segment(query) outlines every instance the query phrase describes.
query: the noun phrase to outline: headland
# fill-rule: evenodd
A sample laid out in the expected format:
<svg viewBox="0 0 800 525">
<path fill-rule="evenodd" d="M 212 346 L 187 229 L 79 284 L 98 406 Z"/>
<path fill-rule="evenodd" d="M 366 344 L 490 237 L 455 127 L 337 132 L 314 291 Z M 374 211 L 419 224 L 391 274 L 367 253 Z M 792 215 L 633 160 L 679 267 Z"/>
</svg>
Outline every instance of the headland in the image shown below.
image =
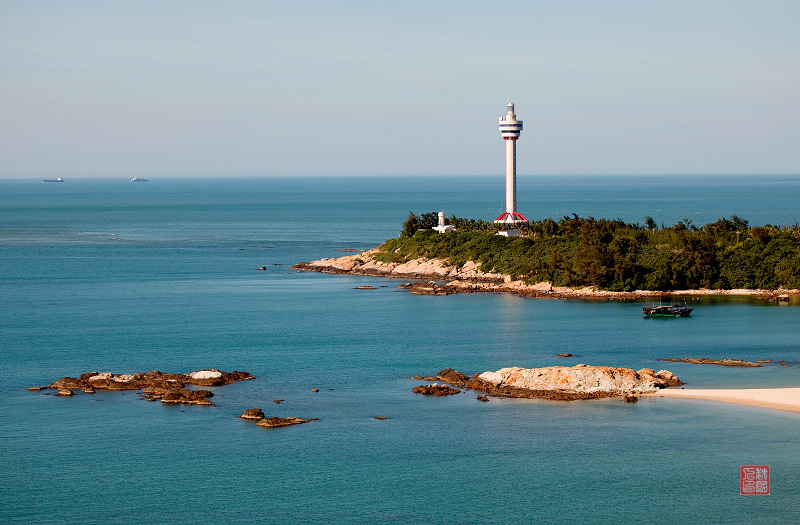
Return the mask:
<svg viewBox="0 0 800 525">
<path fill-rule="evenodd" d="M 783 300 L 793 296 L 800 296 L 800 289 L 785 290 L 743 289 L 709 289 L 616 291 L 604 290 L 596 286 L 573 287 L 555 286 L 548 282 L 530 284 L 506 274 L 481 271 L 476 261 L 468 261 L 460 265 L 453 264 L 444 259 L 419 257 L 403 262 L 386 262 L 377 257 L 384 252 L 378 247 L 361 253 L 294 264 L 292 269 L 333 274 L 344 274 L 422 280 L 418 283 L 411 283 L 402 286 L 417 294 L 442 295 L 457 293 L 479 293 L 484 292 L 509 293 L 524 297 L 551 299 L 568 298 L 595 300 L 632 300 L 676 296 L 680 297 L 717 295 L 752 296 L 772 300 Z"/>
</svg>

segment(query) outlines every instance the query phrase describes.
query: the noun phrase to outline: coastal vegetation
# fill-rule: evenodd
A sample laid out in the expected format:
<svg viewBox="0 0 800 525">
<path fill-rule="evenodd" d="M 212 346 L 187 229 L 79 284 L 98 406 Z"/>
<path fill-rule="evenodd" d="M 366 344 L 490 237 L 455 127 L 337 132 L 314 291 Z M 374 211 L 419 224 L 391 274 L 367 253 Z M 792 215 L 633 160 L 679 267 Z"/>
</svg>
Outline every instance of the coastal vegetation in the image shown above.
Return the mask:
<svg viewBox="0 0 800 525">
<path fill-rule="evenodd" d="M 582 218 L 574 214 L 556 221 L 550 218 L 517 225 L 521 232 L 519 238 L 495 235 L 504 226 L 483 221 L 450 217 L 447 222 L 457 230 L 443 235 L 431 229 L 439 221 L 436 213 L 411 214 L 399 237 L 385 242 L 374 257 L 384 262 L 405 262 L 419 257 L 443 259 L 457 266 L 474 260 L 482 271 L 505 274 L 529 283 L 548 281 L 557 286 L 593 286 L 612 291 L 696 289 L 756 289 L 800 288 L 800 226 L 749 226 L 748 221 L 734 215 L 697 227 L 687 218 L 670 227 L 660 226 L 649 216 L 643 225 L 615 220 Z"/>
</svg>

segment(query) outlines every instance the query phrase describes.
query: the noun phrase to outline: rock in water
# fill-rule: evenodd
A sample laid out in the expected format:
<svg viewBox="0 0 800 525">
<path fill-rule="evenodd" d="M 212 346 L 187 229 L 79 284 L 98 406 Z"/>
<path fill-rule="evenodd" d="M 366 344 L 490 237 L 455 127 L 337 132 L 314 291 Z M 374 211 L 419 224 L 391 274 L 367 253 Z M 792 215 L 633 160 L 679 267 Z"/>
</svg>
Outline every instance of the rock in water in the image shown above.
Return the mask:
<svg viewBox="0 0 800 525">
<path fill-rule="evenodd" d="M 437 375 L 437 378 L 450 384 L 456 386 L 462 386 L 469 380 L 469 376 L 466 375 L 452 369 L 441 370 Z"/>
<path fill-rule="evenodd" d="M 238 417 L 243 419 L 254 420 L 262 420 L 265 416 L 262 410 L 257 408 L 252 408 L 250 409 L 246 409 L 244 413 Z"/>
<path fill-rule="evenodd" d="M 599 366 L 591 366 L 582 364 L 574 367 L 565 367 L 559 366 L 529 369 L 516 367 L 502 369 L 495 372 L 484 372 L 476 377 L 478 383 L 483 383 L 497 387 L 508 387 L 532 391 L 551 391 L 565 394 L 586 395 L 593 397 L 605 397 L 656 392 L 661 388 L 682 384 L 671 372 L 663 370 L 657 373 L 650 369 L 635 371 L 631 369 Z"/>
<path fill-rule="evenodd" d="M 462 391 L 445 385 L 433 384 L 431 385 L 421 385 L 413 388 L 412 391 L 418 394 L 436 396 L 444 396 L 457 394 Z"/>
<path fill-rule="evenodd" d="M 262 419 L 256 423 L 256 426 L 270 428 L 287 426 L 305 423 L 313 419 L 304 419 L 297 417 L 289 417 L 285 418 L 277 417 L 270 417 Z"/>
<path fill-rule="evenodd" d="M 207 390 L 192 390 L 183 388 L 187 385 L 204 386 L 219 386 L 243 380 L 254 379 L 250 373 L 240 371 L 226 372 L 214 369 L 208 369 L 185 374 L 177 374 L 163 373 L 156 370 L 144 373 L 126 374 L 115 374 L 108 372 L 94 372 L 81 374 L 80 378 L 65 377 L 54 382 L 45 388 L 60 390 L 58 395 L 67 395 L 60 392 L 70 392 L 70 395 L 78 390 L 93 394 L 97 390 L 111 390 L 115 391 L 134 390 L 142 390 L 143 397 L 151 401 L 158 400 L 165 404 L 190 404 L 206 406 L 214 405 L 207 398 L 212 397 L 213 393 Z"/>
<path fill-rule="evenodd" d="M 711 364 L 724 366 L 741 367 L 759 367 L 764 366 L 759 363 L 755 363 L 737 359 L 722 359 L 700 358 L 663 358 L 662 361 L 677 362 L 684 362 L 694 364 Z"/>
</svg>

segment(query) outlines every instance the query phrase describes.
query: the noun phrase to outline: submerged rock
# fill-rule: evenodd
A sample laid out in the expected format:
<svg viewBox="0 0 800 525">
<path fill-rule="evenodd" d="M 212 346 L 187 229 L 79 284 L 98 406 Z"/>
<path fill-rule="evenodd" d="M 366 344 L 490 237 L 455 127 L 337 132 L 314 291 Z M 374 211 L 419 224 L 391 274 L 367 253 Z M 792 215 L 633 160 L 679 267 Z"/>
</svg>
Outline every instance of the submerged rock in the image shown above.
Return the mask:
<svg viewBox="0 0 800 525">
<path fill-rule="evenodd" d="M 755 363 L 743 360 L 733 359 L 722 359 L 700 358 L 664 358 L 660 361 L 677 362 L 684 362 L 694 364 L 711 364 L 724 366 L 743 367 L 762 367 L 761 363 Z"/>
</svg>

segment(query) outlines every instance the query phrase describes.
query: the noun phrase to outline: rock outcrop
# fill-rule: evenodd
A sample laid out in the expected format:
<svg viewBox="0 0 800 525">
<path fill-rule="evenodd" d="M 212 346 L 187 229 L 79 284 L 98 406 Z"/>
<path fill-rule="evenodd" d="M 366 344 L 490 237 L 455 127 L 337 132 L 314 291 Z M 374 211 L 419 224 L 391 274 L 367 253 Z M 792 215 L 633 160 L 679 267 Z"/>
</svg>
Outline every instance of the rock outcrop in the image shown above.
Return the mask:
<svg viewBox="0 0 800 525">
<path fill-rule="evenodd" d="M 184 388 L 174 389 L 173 388 L 155 387 L 147 387 L 142 390 L 142 397 L 150 401 L 156 401 L 160 400 L 162 404 L 188 404 L 210 406 L 214 404 L 206 398 L 213 397 L 213 393 L 207 390 L 191 390 Z"/>
<path fill-rule="evenodd" d="M 249 373 L 241 371 L 225 372 L 214 369 L 207 369 L 184 374 L 163 373 L 159 371 L 130 374 L 116 374 L 108 372 L 98 372 L 84 373 L 77 378 L 71 377 L 64 377 L 50 384 L 47 388 L 64 392 L 74 393 L 75 391 L 92 392 L 99 390 L 123 391 L 128 390 L 141 390 L 144 398 L 153 401 L 159 400 L 165 404 L 182 404 L 213 405 L 208 399 L 214 395 L 211 391 L 198 389 L 187 389 L 185 385 L 202 386 L 220 386 L 243 380 L 254 379 Z"/>
<path fill-rule="evenodd" d="M 461 393 L 460 389 L 453 388 L 446 385 L 432 384 L 430 385 L 421 385 L 413 388 L 412 391 L 418 394 L 434 396 L 447 396 Z"/>
<path fill-rule="evenodd" d="M 535 391 L 555 391 L 570 394 L 583 394 L 598 395 L 602 397 L 623 395 L 627 393 L 653 393 L 664 387 L 680 384 L 673 373 L 663 370 L 657 373 L 651 369 L 642 369 L 636 372 L 632 369 L 585 365 L 581 364 L 573 367 L 558 366 L 532 369 L 515 368 L 505 368 L 495 372 L 485 372 L 477 376 L 476 381 L 496 387 L 510 387 Z"/>
<path fill-rule="evenodd" d="M 762 362 L 767 363 L 771 363 L 771 361 L 760 361 L 756 363 L 737 359 L 722 359 L 700 358 L 664 358 L 660 361 L 675 362 L 684 362 L 694 364 L 711 364 L 724 366 L 743 367 L 762 367 Z"/>
<path fill-rule="evenodd" d="M 256 426 L 270 428 L 287 426 L 306 423 L 317 419 L 304 419 L 297 417 L 289 417 L 285 418 L 277 417 L 270 417 L 259 420 L 256 424 Z"/>
<path fill-rule="evenodd" d="M 387 263 L 373 259 L 372 255 L 380 252 L 376 248 L 362 253 L 335 258 L 327 258 L 316 261 L 302 262 L 291 266 L 292 269 L 337 274 L 349 274 L 420 279 L 451 280 L 455 279 L 475 281 L 492 282 L 502 281 L 506 278 L 503 274 L 481 272 L 474 261 L 470 261 L 459 267 L 439 259 L 419 258 L 402 263 Z"/>
<path fill-rule="evenodd" d="M 442 370 L 438 375 L 439 379 L 455 387 L 462 387 L 498 397 L 539 398 L 558 400 L 592 399 L 622 396 L 634 396 L 644 393 L 651 393 L 670 386 L 677 386 L 683 384 L 672 372 L 665 370 L 657 372 L 651 369 L 643 369 L 636 371 L 630 369 L 599 366 L 591 366 L 582 364 L 572 367 L 555 366 L 542 368 L 526 369 L 517 367 L 501 369 L 495 372 L 486 372 L 469 377 L 451 369 Z"/>
<path fill-rule="evenodd" d="M 252 420 L 259 420 L 264 419 L 265 416 L 262 410 L 258 408 L 252 408 L 250 409 L 246 409 L 244 413 L 238 417 L 243 419 Z"/>
<path fill-rule="evenodd" d="M 417 258 L 403 263 L 378 261 L 372 257 L 382 252 L 376 248 L 358 254 L 307 262 L 301 262 L 291 266 L 292 269 L 335 274 L 347 274 L 416 279 L 423 279 L 423 283 L 410 283 L 404 287 L 417 294 L 444 295 L 456 293 L 504 292 L 532 298 L 569 298 L 603 300 L 626 300 L 653 297 L 716 295 L 747 295 L 774 298 L 800 295 L 800 290 L 749 290 L 745 289 L 723 290 L 709 289 L 661 291 L 639 290 L 628 292 L 607 291 L 594 286 L 575 288 L 554 286 L 548 282 L 529 284 L 505 274 L 481 271 L 473 260 L 458 266 L 441 259 Z"/>
</svg>

